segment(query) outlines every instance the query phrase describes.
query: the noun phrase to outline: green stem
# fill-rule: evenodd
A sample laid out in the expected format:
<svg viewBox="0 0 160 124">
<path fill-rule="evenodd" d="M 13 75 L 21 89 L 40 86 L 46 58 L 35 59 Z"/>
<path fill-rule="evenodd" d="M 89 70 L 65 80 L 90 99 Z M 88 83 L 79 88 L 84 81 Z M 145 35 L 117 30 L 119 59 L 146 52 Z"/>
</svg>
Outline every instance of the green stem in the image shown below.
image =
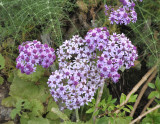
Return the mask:
<svg viewBox="0 0 160 124">
<path fill-rule="evenodd" d="M 74 111 L 76 111 L 76 122 L 79 122 L 80 121 L 79 117 L 78 108 Z"/>
<path fill-rule="evenodd" d="M 101 99 L 103 92 L 105 82 L 103 82 L 102 86 L 101 86 L 97 96 L 96 104 L 95 105 L 95 109 L 92 116 L 93 118 L 93 124 L 95 124 L 96 120 L 96 115 L 93 114 L 98 110 L 98 105 Z M 93 115 L 94 115 L 94 116 L 93 117 Z"/>
</svg>

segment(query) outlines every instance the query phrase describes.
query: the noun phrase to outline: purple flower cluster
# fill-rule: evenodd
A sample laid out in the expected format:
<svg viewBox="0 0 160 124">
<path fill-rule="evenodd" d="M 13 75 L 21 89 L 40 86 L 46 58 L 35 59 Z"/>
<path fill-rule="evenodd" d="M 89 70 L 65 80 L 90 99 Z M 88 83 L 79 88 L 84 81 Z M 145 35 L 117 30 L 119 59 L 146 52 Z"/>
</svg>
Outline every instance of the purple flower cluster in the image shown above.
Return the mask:
<svg viewBox="0 0 160 124">
<path fill-rule="evenodd" d="M 96 50 L 103 51 L 105 46 L 107 46 L 108 42 L 109 32 L 106 27 L 102 27 L 100 28 L 96 28 L 92 29 L 89 31 L 88 31 L 86 36 L 85 37 L 85 42 L 88 47 L 90 50 L 90 52 L 92 52 Z"/>
<path fill-rule="evenodd" d="M 37 65 L 41 65 L 42 67 L 47 68 L 51 65 L 52 65 L 54 61 L 56 58 L 54 51 L 54 49 L 49 47 L 47 44 L 41 44 L 41 42 L 36 40 L 35 39 L 32 43 L 32 41 L 28 41 L 24 43 L 21 45 L 19 45 L 18 50 L 19 48 L 19 53 L 20 53 L 16 60 L 17 63 L 16 68 L 21 70 L 22 73 L 26 73 L 28 75 L 34 72 L 35 72 L 36 68 Z"/>
<path fill-rule="evenodd" d="M 116 10 L 115 10 L 109 6 L 105 5 L 105 13 L 107 16 L 110 9 L 109 19 L 111 22 L 112 25 L 115 21 L 116 24 L 124 24 L 126 25 L 130 23 L 131 22 L 135 23 L 137 20 L 137 13 L 136 13 L 134 8 L 135 6 L 135 5 L 134 1 L 137 1 L 135 0 L 118 0 L 122 3 L 123 7 L 120 7 Z M 142 0 L 139 1 L 142 2 Z"/>
<path fill-rule="evenodd" d="M 99 56 L 98 59 L 99 60 L 95 59 L 97 65 L 98 71 L 99 72 L 101 77 L 107 78 L 111 78 L 114 82 L 117 82 L 120 77 L 120 74 L 118 74 L 118 70 L 123 66 L 127 69 L 134 65 L 134 62 L 138 55 L 137 54 L 136 47 L 132 45 L 131 41 L 128 41 L 130 40 L 126 38 L 124 34 L 118 34 L 114 33 L 113 35 L 109 35 L 109 33 L 106 27 L 102 27 L 100 28 L 96 28 L 89 31 L 85 37 L 85 39 L 84 41 L 90 50 L 91 53 L 90 54 L 96 53 L 97 54 L 96 56 Z M 96 58 L 98 57 L 94 57 Z"/>
<path fill-rule="evenodd" d="M 118 70 L 123 66 L 127 69 L 134 65 L 134 62 L 137 58 L 137 52 L 136 48 L 129 40 L 124 34 L 118 34 L 114 33 L 114 34 L 110 36 L 107 47 L 105 48 L 103 52 L 99 58 L 97 62 L 97 66 L 99 69 L 101 73 L 104 77 L 105 78 L 111 78 L 114 82 L 118 82 L 119 77 L 120 79 L 120 74 L 118 74 Z"/>
<path fill-rule="evenodd" d="M 93 60 L 93 56 L 90 52 L 90 50 L 86 47 L 82 38 L 77 35 L 72 37 L 74 38 L 67 40 L 60 46 L 60 47 L 57 52 L 58 57 L 59 61 L 59 70 L 53 72 L 49 79 L 47 83 L 50 88 L 51 88 L 50 91 L 55 101 L 65 103 L 65 107 L 71 110 L 74 109 L 78 108 L 83 105 L 86 104 L 92 100 L 97 88 L 99 87 L 104 80 L 100 75 L 97 70 L 98 69 Z"/>
</svg>

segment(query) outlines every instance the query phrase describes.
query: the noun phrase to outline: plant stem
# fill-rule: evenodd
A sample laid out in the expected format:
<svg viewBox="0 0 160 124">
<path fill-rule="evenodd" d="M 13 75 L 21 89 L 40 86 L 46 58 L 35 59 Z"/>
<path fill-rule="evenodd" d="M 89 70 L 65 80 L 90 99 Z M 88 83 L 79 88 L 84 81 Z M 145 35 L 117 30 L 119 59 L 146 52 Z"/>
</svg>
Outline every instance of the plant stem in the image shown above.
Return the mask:
<svg viewBox="0 0 160 124">
<path fill-rule="evenodd" d="M 124 102 L 120 104 L 120 107 L 124 106 L 128 101 L 131 95 L 136 92 L 139 88 L 148 78 L 157 68 L 157 64 L 149 70 L 142 78 L 134 87 L 127 96 L 125 101 Z M 118 110 L 114 113 L 119 113 L 120 110 Z"/>
<path fill-rule="evenodd" d="M 129 124 L 134 124 L 136 122 L 149 113 L 150 113 L 155 110 L 159 108 L 160 108 L 160 105 L 159 105 L 155 106 L 155 107 L 151 109 L 139 116 L 134 120 Z"/>
<path fill-rule="evenodd" d="M 150 105 L 154 100 L 156 97 L 153 98 L 149 100 L 149 101 L 145 106 L 142 111 L 140 115 L 142 115 Z M 138 120 L 137 122 L 138 124 L 140 120 Z"/>
<path fill-rule="evenodd" d="M 103 90 L 105 82 L 104 81 L 100 88 L 100 91 L 98 93 L 96 102 L 95 107 L 95 111 L 94 109 L 93 115 L 98 109 L 98 105 L 101 99 L 103 92 Z M 94 117 L 92 114 L 93 120 L 93 124 L 95 124 L 96 120 L 96 114 Z"/>
<path fill-rule="evenodd" d="M 76 122 L 79 122 L 80 121 L 79 117 L 78 108 L 75 110 L 76 114 Z"/>
<path fill-rule="evenodd" d="M 130 115 L 132 118 L 134 114 L 141 99 L 148 86 L 148 82 L 149 83 L 153 80 L 157 73 L 157 68 L 149 78 L 141 90 L 135 103 L 133 109 L 130 114 Z"/>
</svg>

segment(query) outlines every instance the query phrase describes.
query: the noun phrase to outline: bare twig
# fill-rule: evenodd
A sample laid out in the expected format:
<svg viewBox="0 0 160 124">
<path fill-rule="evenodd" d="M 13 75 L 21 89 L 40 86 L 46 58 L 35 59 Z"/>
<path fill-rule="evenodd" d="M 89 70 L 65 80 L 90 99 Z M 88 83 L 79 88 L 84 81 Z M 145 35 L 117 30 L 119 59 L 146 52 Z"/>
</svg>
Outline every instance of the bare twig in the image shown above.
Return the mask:
<svg viewBox="0 0 160 124">
<path fill-rule="evenodd" d="M 149 100 L 149 101 L 143 109 L 140 115 L 142 115 L 150 105 L 152 103 L 156 97 L 153 97 L 153 98 Z"/>
<path fill-rule="evenodd" d="M 155 66 L 150 69 L 142 78 L 134 87 L 126 97 L 126 99 L 122 104 L 121 102 L 120 107 L 126 104 L 128 101 L 131 95 L 137 91 L 139 87 L 143 84 L 152 73 L 156 70 L 157 66 L 156 64 Z M 118 110 L 114 113 L 119 113 L 120 110 Z"/>
<path fill-rule="evenodd" d="M 160 105 L 158 105 L 153 108 L 144 113 L 131 122 L 130 124 L 133 124 L 139 120 L 143 117 L 147 115 L 149 113 L 150 113 L 155 110 L 159 108 L 160 108 Z"/>
<path fill-rule="evenodd" d="M 130 115 L 132 118 L 134 114 L 141 99 L 148 86 L 148 82 L 149 83 L 153 80 L 157 73 L 157 68 L 149 78 L 141 90 L 141 92 L 140 92 L 136 101 L 134 105 L 133 109 L 130 114 Z"/>
<path fill-rule="evenodd" d="M 95 111 L 94 109 L 93 115 L 98 109 L 98 105 L 101 99 L 103 92 L 105 82 L 104 81 L 100 88 L 100 91 L 98 93 L 96 102 L 95 107 Z M 95 124 L 96 120 L 96 116 L 97 115 L 93 116 L 93 123 Z"/>
<path fill-rule="evenodd" d="M 154 101 L 155 97 L 149 100 L 149 101 L 145 106 L 142 111 L 140 115 L 142 115 L 150 105 L 153 101 Z M 136 121 L 139 123 L 140 120 Z"/>
</svg>

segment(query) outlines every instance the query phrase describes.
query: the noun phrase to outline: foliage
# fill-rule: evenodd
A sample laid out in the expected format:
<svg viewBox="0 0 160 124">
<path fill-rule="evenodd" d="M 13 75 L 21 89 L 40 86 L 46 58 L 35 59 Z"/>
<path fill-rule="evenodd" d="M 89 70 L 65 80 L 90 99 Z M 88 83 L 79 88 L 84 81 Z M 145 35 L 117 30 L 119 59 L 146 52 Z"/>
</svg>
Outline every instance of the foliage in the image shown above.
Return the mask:
<svg viewBox="0 0 160 124">
<path fill-rule="evenodd" d="M 146 0 L 141 3 L 136 2 L 137 6 L 136 10 L 138 13 L 138 19 L 136 23 L 137 24 L 130 24 L 129 27 L 133 30 L 127 33 L 139 47 L 140 51 L 143 51 L 140 53 L 142 56 L 141 60 L 146 59 L 144 58 L 146 55 L 147 60 L 146 61 L 148 67 L 150 67 L 154 66 L 157 62 L 159 58 L 160 51 L 159 47 L 160 49 L 159 39 L 160 35 L 159 31 L 160 27 L 159 18 L 160 20 L 160 12 L 159 7 L 160 1 L 158 0 L 153 1 L 155 2 L 148 0 Z"/>
<path fill-rule="evenodd" d="M 154 124 L 152 123 L 156 124 L 159 124 L 160 122 L 160 117 L 159 119 L 160 115 L 160 112 L 157 110 L 153 112 L 148 114 L 147 115 L 142 121 L 141 124 L 147 124 L 145 123 L 150 124 Z"/>
<path fill-rule="evenodd" d="M 5 61 L 4 57 L 0 54 L 0 69 L 3 69 L 5 65 Z"/>
<path fill-rule="evenodd" d="M 42 66 L 37 65 L 36 72 L 33 73 L 29 75 L 24 74 L 23 75 L 19 69 L 18 71 L 18 76 L 22 79 L 33 82 L 37 82 L 44 74 L 45 70 Z"/>
<path fill-rule="evenodd" d="M 158 76 L 157 77 L 155 83 L 156 84 L 150 83 L 148 84 L 150 88 L 155 89 L 157 90 L 151 92 L 148 97 L 148 99 L 152 99 L 150 98 L 156 97 L 158 100 L 160 97 L 160 80 Z"/>
<path fill-rule="evenodd" d="M 49 91 L 46 83 L 48 78 L 41 75 L 45 72 L 41 70 L 38 73 L 34 74 L 32 74 L 31 81 L 28 76 L 29 75 L 20 75 L 19 77 L 19 72 L 17 71 L 14 72 L 14 75 L 11 86 L 10 87 L 10 93 L 9 91 L 10 96 L 2 100 L 2 105 L 6 106 L 7 107 L 16 107 L 12 110 L 11 114 L 11 118 L 14 119 L 17 115 L 21 117 L 20 121 L 21 121 L 22 124 L 33 123 L 43 123 L 41 124 L 47 123 L 51 123 L 49 122 L 56 123 L 54 122 L 58 123 L 61 121 L 60 120 L 59 116 L 58 116 L 52 112 L 51 113 L 51 108 L 59 109 L 56 103 L 52 101 L 54 100 L 52 99 L 50 99 L 48 90 Z M 66 110 L 63 112 L 66 114 L 65 117 L 68 118 L 67 116 L 71 116 L 70 115 L 72 111 Z M 46 118 L 43 118 L 43 115 L 46 115 Z"/>
<path fill-rule="evenodd" d="M 2 85 L 4 81 L 3 77 L 0 76 L 0 85 Z"/>
<path fill-rule="evenodd" d="M 92 103 L 89 103 L 90 109 L 87 110 L 86 113 L 93 113 L 93 117 L 95 115 L 99 116 L 97 117 L 102 117 L 97 120 L 97 124 L 108 122 L 108 123 L 115 124 L 119 122 L 123 123 L 126 124 L 124 123 L 129 123 L 132 119 L 132 117 L 126 116 L 126 113 L 130 113 L 133 109 L 132 105 L 128 105 L 130 104 L 124 106 L 116 105 L 115 104 L 117 100 L 118 99 L 112 99 L 112 95 L 109 95 L 109 96 L 106 101 L 104 98 L 101 102 L 99 102 L 98 106 L 99 110 L 95 113 L 92 112 L 94 112 L 95 108 L 95 99 L 92 100 Z M 131 97 L 130 97 L 128 102 L 131 103 L 136 101 L 137 95 L 131 95 Z M 122 104 L 126 99 L 126 95 L 122 93 L 120 99 L 120 104 Z M 115 112 L 116 110 L 120 110 L 121 112 L 117 114 Z M 104 115 L 108 115 L 108 117 L 106 116 Z"/>
<path fill-rule="evenodd" d="M 61 44 L 62 40 L 62 31 L 61 27 L 65 25 L 62 23 L 64 19 L 68 20 L 67 13 L 68 13 L 73 10 L 73 4 L 68 0 L 40 0 L 26 0 L 22 1 L 16 0 L 13 1 L 9 0 L 2 0 L 0 4 L 1 17 L 0 21 L 2 24 L 0 28 L 1 39 L 3 40 L 7 37 L 9 36 L 16 40 L 22 41 L 26 40 L 37 39 L 37 36 L 43 32 L 48 34 L 50 33 L 54 36 L 55 44 Z"/>
</svg>

